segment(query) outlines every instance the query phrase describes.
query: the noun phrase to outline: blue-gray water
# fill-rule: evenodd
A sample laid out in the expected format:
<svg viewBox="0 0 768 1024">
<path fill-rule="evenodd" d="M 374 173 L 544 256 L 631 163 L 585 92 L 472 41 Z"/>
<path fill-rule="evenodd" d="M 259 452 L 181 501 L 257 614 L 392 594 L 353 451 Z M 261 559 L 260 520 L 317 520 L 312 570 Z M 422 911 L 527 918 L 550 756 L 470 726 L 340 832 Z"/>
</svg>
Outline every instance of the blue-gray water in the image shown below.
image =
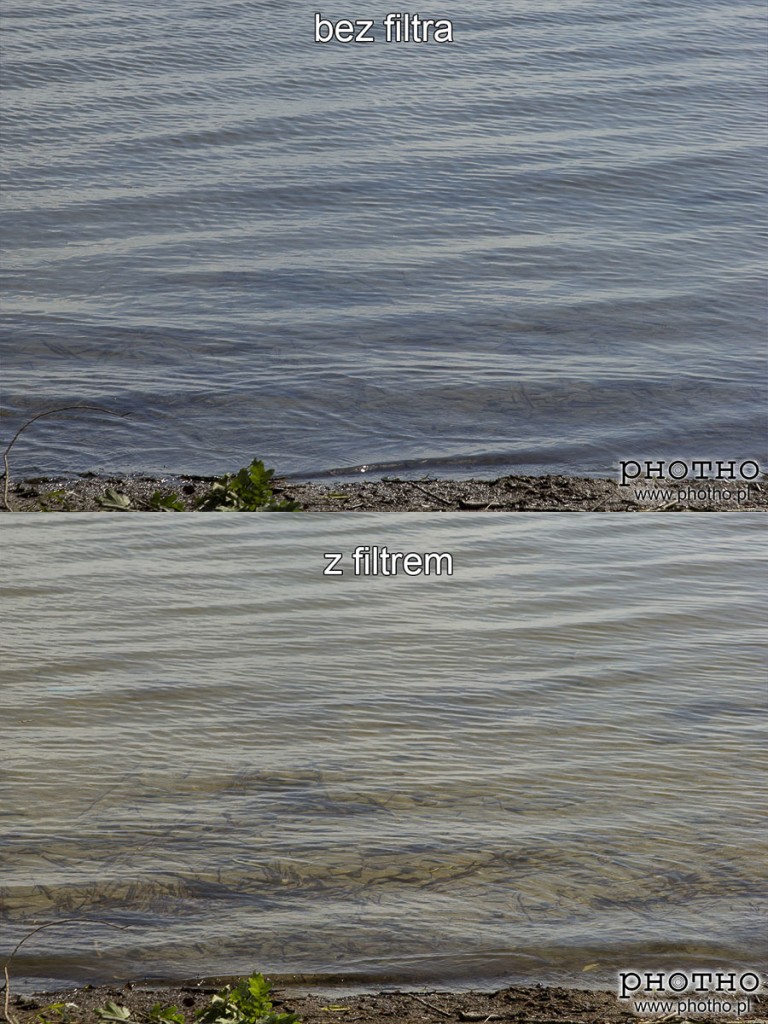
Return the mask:
<svg viewBox="0 0 768 1024">
<path fill-rule="evenodd" d="M 476 0 L 418 8 L 422 16 L 452 17 L 456 42 L 446 45 L 360 45 L 319 46 L 312 42 L 314 3 L 180 0 L 76 0 L 56 4 L 7 0 L 4 6 L 4 436 L 35 412 L 60 405 L 94 402 L 130 416 L 123 420 L 93 414 L 39 421 L 13 451 L 17 470 L 221 471 L 261 456 L 284 472 L 319 476 L 338 466 L 449 474 L 520 469 L 604 473 L 620 458 L 759 458 L 762 304 L 758 234 L 765 210 L 759 144 L 763 139 L 764 5 L 716 0 Z M 321 9 L 325 17 L 380 18 L 390 9 L 375 1 Z"/>
<path fill-rule="evenodd" d="M 3 734 L 0 961 L 35 922 L 76 917 L 77 923 L 40 932 L 22 947 L 13 967 L 15 982 L 189 977 L 263 969 L 278 975 L 344 976 L 346 982 L 484 984 L 530 980 L 612 985 L 616 969 L 758 966 L 766 962 L 765 758 L 764 534 L 759 516 L 542 515 L 506 517 L 354 516 L 111 516 L 10 517 L 0 710 Z M 366 542 L 404 551 L 454 553 L 454 577 L 355 578 L 349 574 L 348 553 Z M 346 576 L 323 577 L 324 552 L 345 554 Z"/>
</svg>

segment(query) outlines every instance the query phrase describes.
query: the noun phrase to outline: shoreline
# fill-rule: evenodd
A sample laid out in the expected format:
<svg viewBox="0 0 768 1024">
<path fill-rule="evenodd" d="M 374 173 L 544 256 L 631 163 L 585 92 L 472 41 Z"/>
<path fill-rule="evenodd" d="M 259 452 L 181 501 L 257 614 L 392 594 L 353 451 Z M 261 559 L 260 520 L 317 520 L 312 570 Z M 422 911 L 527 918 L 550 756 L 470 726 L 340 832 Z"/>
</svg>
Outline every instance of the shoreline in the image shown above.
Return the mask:
<svg viewBox="0 0 768 1024">
<path fill-rule="evenodd" d="M 329 483 L 274 478 L 270 485 L 276 499 L 297 503 L 296 511 L 317 512 L 739 512 L 768 510 L 768 477 L 753 482 L 704 480 L 696 481 L 650 480 L 620 486 L 615 479 L 551 475 L 507 475 L 491 479 L 382 478 Z M 10 481 L 3 511 L 28 512 L 149 511 L 195 511 L 195 504 L 218 478 L 194 476 L 141 477 L 84 474 L 79 476 L 56 475 Z M 172 497 L 178 507 L 171 509 L 161 507 L 161 501 Z"/>
<path fill-rule="evenodd" d="M 509 1021 L 518 1024 L 625 1024 L 663 1018 L 665 1024 L 689 1021 L 710 1024 L 727 1020 L 743 1024 L 764 1024 L 768 1016 L 768 995 L 751 997 L 749 1010 L 741 1015 L 714 1012 L 710 994 L 710 1010 L 677 1012 L 682 996 L 671 996 L 673 1012 L 662 1010 L 656 1015 L 635 1014 L 629 1001 L 620 1002 L 613 991 L 570 988 L 537 984 L 504 987 L 491 992 L 393 989 L 372 993 L 336 995 L 325 989 L 322 994 L 293 995 L 278 987 L 269 995 L 277 1013 L 296 1013 L 301 1024 L 327 1024 L 330 1020 L 359 1024 L 434 1024 L 441 1022 L 478 1022 Z M 110 1001 L 131 1011 L 126 1024 L 139 1024 L 150 1019 L 152 1007 L 158 1004 L 177 1007 L 187 1024 L 193 1024 L 196 1015 L 219 988 L 202 981 L 196 985 L 156 986 L 137 984 L 87 986 L 25 996 L 12 995 L 9 1003 L 15 1024 L 40 1024 L 41 1019 L 82 1024 L 105 1024 L 98 1011 Z M 51 1011 L 52 1004 L 75 1004 L 65 1010 Z"/>
</svg>

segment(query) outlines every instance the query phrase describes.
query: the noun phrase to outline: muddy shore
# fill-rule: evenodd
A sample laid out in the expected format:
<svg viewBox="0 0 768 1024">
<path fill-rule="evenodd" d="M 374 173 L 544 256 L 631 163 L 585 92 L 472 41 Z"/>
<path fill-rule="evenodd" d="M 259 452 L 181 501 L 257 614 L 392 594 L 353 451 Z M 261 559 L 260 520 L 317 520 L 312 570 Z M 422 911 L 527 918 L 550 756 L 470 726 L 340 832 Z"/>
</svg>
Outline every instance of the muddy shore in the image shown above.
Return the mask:
<svg viewBox="0 0 768 1024">
<path fill-rule="evenodd" d="M 764 1024 L 768 1018 L 768 996 L 752 998 L 750 1011 L 740 1017 L 707 1013 L 667 1013 L 651 1018 L 633 1013 L 629 1003 L 619 1001 L 613 992 L 550 987 L 536 985 L 508 987 L 494 992 L 394 991 L 356 995 L 290 995 L 275 988 L 271 996 L 275 1011 L 297 1013 L 302 1024 L 328 1024 L 333 1021 L 358 1024 L 460 1024 L 464 1022 L 509 1022 L 523 1024 L 640 1024 L 647 1019 L 663 1020 L 665 1024 L 681 1024 L 686 1021 L 708 1024 L 728 1020 L 742 1024 Z M 154 1004 L 176 1005 L 183 1014 L 186 1024 L 192 1024 L 197 1011 L 207 1004 L 216 989 L 202 985 L 150 989 L 127 985 L 122 987 L 101 986 L 75 989 L 26 997 L 11 997 L 10 1012 L 17 1024 L 40 1024 L 40 1015 L 46 1018 L 45 1008 L 56 1002 L 73 1003 L 68 1020 L 76 1024 L 105 1024 L 96 1012 L 110 1001 L 131 1010 L 130 1024 L 144 1024 Z M 673 999 L 676 1010 L 680 995 Z"/>
<path fill-rule="evenodd" d="M 298 502 L 299 511 L 320 512 L 650 512 L 711 512 L 764 511 L 768 508 L 768 479 L 764 477 L 749 484 L 724 481 L 652 481 L 642 488 L 637 485 L 620 486 L 614 479 L 561 476 L 513 476 L 490 479 L 409 479 L 389 478 L 325 484 L 276 479 L 271 484 L 276 498 Z M 89 475 L 74 478 L 54 477 L 12 481 L 8 489 L 9 511 L 158 511 L 156 495 L 175 495 L 184 511 L 194 511 L 196 502 L 209 488 L 213 479 L 192 476 L 159 478 L 131 477 L 104 477 Z M 127 499 L 124 509 L 103 502 L 108 490 Z M 657 493 L 649 498 L 650 487 Z"/>
</svg>

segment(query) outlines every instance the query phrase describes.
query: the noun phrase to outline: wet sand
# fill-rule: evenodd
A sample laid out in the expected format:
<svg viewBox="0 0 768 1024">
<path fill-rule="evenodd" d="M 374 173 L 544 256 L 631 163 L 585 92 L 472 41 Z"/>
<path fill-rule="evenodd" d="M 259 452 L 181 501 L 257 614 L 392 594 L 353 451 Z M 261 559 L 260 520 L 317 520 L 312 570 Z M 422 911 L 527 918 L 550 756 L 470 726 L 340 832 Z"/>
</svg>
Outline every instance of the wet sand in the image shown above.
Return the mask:
<svg viewBox="0 0 768 1024">
<path fill-rule="evenodd" d="M 764 477 L 749 484 L 724 481 L 653 481 L 621 487 L 614 479 L 561 476 L 513 476 L 490 479 L 408 479 L 390 478 L 334 483 L 300 482 L 276 478 L 271 484 L 277 499 L 296 501 L 300 511 L 319 512 L 652 512 L 712 512 L 765 511 L 768 507 L 768 480 Z M 82 476 L 75 478 L 53 477 L 11 481 L 6 504 L 13 511 L 153 511 L 153 495 L 176 495 L 186 512 L 194 510 L 196 501 L 208 490 L 214 479 L 188 476 L 163 478 Z M 109 490 L 127 498 L 124 510 L 99 504 Z"/>
<path fill-rule="evenodd" d="M 637 1024 L 649 1019 L 674 1024 L 689 1021 L 706 1024 L 727 1020 L 753 1024 L 768 1020 L 768 996 L 752 997 L 750 1012 L 740 1016 L 695 1012 L 677 1013 L 679 995 L 673 997 L 674 1012 L 650 1017 L 633 1013 L 629 1002 L 620 1002 L 612 991 L 595 991 L 536 985 L 510 987 L 491 992 L 402 991 L 394 990 L 354 995 L 336 995 L 325 990 L 321 995 L 292 995 L 275 988 L 271 995 L 275 1012 L 296 1012 L 302 1024 L 327 1024 L 332 1021 L 360 1024 L 425 1024 L 508 1021 L 518 1024 Z M 207 1005 L 217 987 L 201 984 L 148 989 L 137 985 L 87 987 L 25 997 L 12 996 L 9 1011 L 17 1024 L 39 1024 L 41 1015 L 56 1020 L 45 1008 L 55 1002 L 74 1003 L 67 1019 L 78 1024 L 105 1024 L 95 1011 L 111 1001 L 131 1009 L 130 1022 L 146 1021 L 151 1007 L 158 1003 L 177 1006 L 184 1016 L 186 1024 L 192 1024 L 198 1010 Z"/>
</svg>

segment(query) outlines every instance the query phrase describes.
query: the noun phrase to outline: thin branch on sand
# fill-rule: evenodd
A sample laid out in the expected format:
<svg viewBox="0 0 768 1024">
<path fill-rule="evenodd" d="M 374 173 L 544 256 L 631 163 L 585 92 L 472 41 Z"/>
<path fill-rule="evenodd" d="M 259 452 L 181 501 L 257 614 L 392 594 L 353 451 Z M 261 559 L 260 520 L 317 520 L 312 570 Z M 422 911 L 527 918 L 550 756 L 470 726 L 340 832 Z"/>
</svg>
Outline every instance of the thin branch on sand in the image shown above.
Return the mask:
<svg viewBox="0 0 768 1024">
<path fill-rule="evenodd" d="M 47 928 L 68 924 L 83 924 L 82 919 L 70 918 L 40 924 L 25 935 L 17 944 L 3 965 L 5 981 L 5 991 L 4 1010 L 5 1016 L 9 1024 L 19 1024 L 10 1011 L 11 990 L 9 969 L 12 961 L 23 944 L 37 933 Z M 130 927 L 107 922 L 92 922 L 103 926 L 120 930 L 129 931 Z"/>
<path fill-rule="evenodd" d="M 10 480 L 9 453 L 20 436 L 32 423 L 41 418 L 69 411 L 95 411 L 114 416 L 122 417 L 128 415 L 96 405 L 74 405 L 72 406 L 60 407 L 40 412 L 24 423 L 17 431 L 3 452 L 4 474 L 5 478 L 3 496 L 3 502 L 6 510 L 10 512 L 14 511 L 10 501 Z"/>
</svg>

